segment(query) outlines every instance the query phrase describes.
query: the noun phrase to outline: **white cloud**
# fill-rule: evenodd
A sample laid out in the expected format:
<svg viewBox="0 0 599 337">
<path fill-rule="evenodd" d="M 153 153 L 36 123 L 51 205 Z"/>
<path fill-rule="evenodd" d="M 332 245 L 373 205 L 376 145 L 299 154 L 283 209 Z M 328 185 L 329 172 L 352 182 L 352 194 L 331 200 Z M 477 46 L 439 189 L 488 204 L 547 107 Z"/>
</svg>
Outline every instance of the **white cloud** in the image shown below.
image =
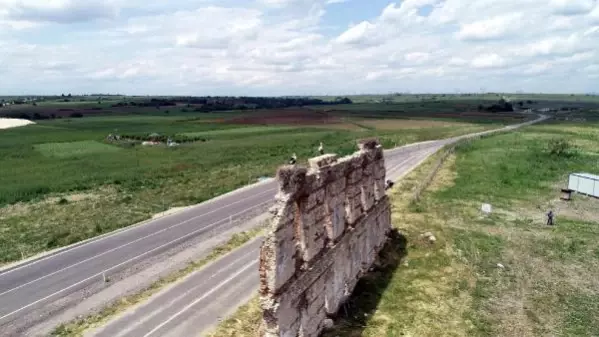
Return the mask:
<svg viewBox="0 0 599 337">
<path fill-rule="evenodd" d="M 550 6 L 555 14 L 564 15 L 577 15 L 589 13 L 593 8 L 595 4 L 595 0 L 550 0 Z"/>
<path fill-rule="evenodd" d="M 504 66 L 506 63 L 505 59 L 500 56 L 496 54 L 487 54 L 476 57 L 472 60 L 471 65 L 475 68 L 485 69 L 486 68 L 498 68 Z"/>
<path fill-rule="evenodd" d="M 510 35 L 515 34 L 520 30 L 523 17 L 521 13 L 514 13 L 512 14 L 504 15 L 491 18 L 470 23 L 463 24 L 457 34 L 457 38 L 464 40 L 487 40 L 491 39 L 504 38 Z"/>
<path fill-rule="evenodd" d="M 110 19 L 115 18 L 118 14 L 118 7 L 109 1 L 95 0 L 78 1 L 74 0 L 48 0 L 44 1 L 34 0 L 4 0 L 0 4 L 4 8 L 2 16 L 10 20 L 30 22 L 44 22 L 71 23 L 101 19 Z"/>
<path fill-rule="evenodd" d="M 369 41 L 373 41 L 376 27 L 368 21 L 364 21 L 347 30 L 336 39 L 337 42 L 343 44 L 365 44 Z"/>
<path fill-rule="evenodd" d="M 0 64 L 5 71 L 0 86 L 0 92 L 98 91 L 146 94 L 340 94 L 352 92 L 397 91 L 477 91 L 483 86 L 490 90 L 553 90 L 585 91 L 596 87 L 597 72 L 593 66 L 599 63 L 599 4 L 589 7 L 589 2 L 533 0 L 405 0 L 381 6 L 377 17 L 366 17 L 359 1 L 343 4 L 335 0 L 280 0 L 228 1 L 226 6 L 212 0 L 180 0 L 176 2 L 129 0 L 84 1 L 64 0 L 0 0 Z M 345 13 L 351 13 L 353 24 L 344 18 Z"/>
</svg>

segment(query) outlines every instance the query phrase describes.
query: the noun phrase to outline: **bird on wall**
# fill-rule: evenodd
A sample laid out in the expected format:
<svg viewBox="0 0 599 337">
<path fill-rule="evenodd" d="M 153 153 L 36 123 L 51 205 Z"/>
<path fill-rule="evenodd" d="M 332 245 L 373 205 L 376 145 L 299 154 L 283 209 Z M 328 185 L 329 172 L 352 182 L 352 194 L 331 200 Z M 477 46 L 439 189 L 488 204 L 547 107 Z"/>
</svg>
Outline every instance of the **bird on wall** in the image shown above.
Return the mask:
<svg viewBox="0 0 599 337">
<path fill-rule="evenodd" d="M 324 153 L 324 149 L 323 144 L 324 143 L 320 142 L 320 145 L 318 150 L 321 155 L 325 154 Z"/>
<path fill-rule="evenodd" d="M 297 157 L 295 153 L 294 152 L 290 159 L 289 164 L 294 165 L 295 165 L 297 161 Z"/>
</svg>

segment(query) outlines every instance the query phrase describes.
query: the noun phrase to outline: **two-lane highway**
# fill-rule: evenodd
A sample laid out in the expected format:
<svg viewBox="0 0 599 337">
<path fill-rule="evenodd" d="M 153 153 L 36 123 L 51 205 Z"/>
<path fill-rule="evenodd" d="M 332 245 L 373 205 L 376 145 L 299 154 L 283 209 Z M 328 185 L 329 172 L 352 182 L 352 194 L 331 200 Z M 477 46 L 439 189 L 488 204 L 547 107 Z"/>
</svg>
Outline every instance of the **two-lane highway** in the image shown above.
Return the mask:
<svg viewBox="0 0 599 337">
<path fill-rule="evenodd" d="M 109 275 L 133 266 L 144 260 L 160 254 L 167 250 L 199 237 L 209 231 L 230 229 L 231 219 L 243 215 L 272 203 L 278 186 L 273 178 L 260 183 L 249 186 L 171 215 L 160 218 L 80 244 L 36 260 L 29 261 L 17 266 L 0 271 L 0 335 L 10 335 L 15 322 L 28 314 L 37 315 L 36 311 L 59 300 L 67 295 L 96 283 L 103 282 L 104 275 Z M 450 139 L 426 142 L 385 151 L 385 159 L 389 178 L 395 179 L 445 145 L 461 138 L 457 137 Z"/>
</svg>

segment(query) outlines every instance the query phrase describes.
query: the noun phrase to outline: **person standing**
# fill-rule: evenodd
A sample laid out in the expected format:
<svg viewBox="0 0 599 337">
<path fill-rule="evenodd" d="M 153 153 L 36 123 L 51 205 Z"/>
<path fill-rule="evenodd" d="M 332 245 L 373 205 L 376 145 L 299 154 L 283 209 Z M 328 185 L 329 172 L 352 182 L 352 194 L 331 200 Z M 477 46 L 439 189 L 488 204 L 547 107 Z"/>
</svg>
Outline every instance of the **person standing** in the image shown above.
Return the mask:
<svg viewBox="0 0 599 337">
<path fill-rule="evenodd" d="M 554 214 L 551 209 L 547 214 L 547 225 L 549 226 L 553 226 Z"/>
</svg>

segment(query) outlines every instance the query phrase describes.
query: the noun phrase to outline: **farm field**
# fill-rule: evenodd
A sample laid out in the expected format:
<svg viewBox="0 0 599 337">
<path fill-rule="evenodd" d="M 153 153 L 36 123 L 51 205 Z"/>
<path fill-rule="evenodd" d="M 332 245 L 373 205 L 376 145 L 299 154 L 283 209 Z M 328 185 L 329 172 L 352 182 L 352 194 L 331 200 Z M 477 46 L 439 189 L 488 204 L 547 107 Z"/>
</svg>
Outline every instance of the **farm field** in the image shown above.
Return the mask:
<svg viewBox="0 0 599 337">
<path fill-rule="evenodd" d="M 419 201 L 412 201 L 413 194 L 419 184 L 431 171 L 439 156 L 433 157 L 406 177 L 389 192 L 393 205 L 392 223 L 407 240 L 407 245 L 390 244 L 381 255 L 382 266 L 361 280 L 345 308 L 335 320 L 335 327 L 323 336 L 597 336 L 599 332 L 599 273 L 599 215 L 597 199 L 576 195 L 569 202 L 560 200 L 560 189 L 567 186 L 568 174 L 572 172 L 599 173 L 597 165 L 599 134 L 598 123 L 548 122 L 511 133 L 493 136 L 458 146 L 455 153 L 450 155 Z M 210 337 L 251 336 L 245 332 L 258 330 L 261 314 L 258 301 L 255 297 L 213 331 Z M 547 226 L 545 214 L 551 209 L 556 213 L 555 227 Z M 492 204 L 492 214 L 484 215 L 480 210 L 483 203 Z M 437 239 L 432 244 L 422 235 L 430 231 Z"/>
<path fill-rule="evenodd" d="M 60 118 L 37 120 L 35 125 L 0 131 L 0 165 L 3 169 L 0 184 L 0 264 L 28 257 L 40 252 L 76 242 L 142 221 L 171 208 L 199 203 L 272 174 L 278 166 L 287 162 L 292 153 L 296 153 L 300 162 L 315 155 L 320 141 L 324 142 L 326 151 L 346 154 L 354 151 L 356 138 L 378 136 L 386 148 L 414 142 L 449 137 L 488 129 L 515 122 L 510 116 L 496 120 L 464 120 L 454 117 L 441 121 L 410 120 L 398 113 L 394 121 L 389 114 L 383 116 L 374 111 L 360 111 L 370 118 L 340 113 L 330 114 L 312 109 L 289 108 L 241 112 L 144 114 L 88 116 L 81 118 Z M 142 146 L 139 141 L 151 134 L 190 141 L 174 146 Z M 134 138 L 107 141 L 108 134 L 124 135 Z M 56 109 L 63 109 L 62 105 L 54 104 Z"/>
</svg>

